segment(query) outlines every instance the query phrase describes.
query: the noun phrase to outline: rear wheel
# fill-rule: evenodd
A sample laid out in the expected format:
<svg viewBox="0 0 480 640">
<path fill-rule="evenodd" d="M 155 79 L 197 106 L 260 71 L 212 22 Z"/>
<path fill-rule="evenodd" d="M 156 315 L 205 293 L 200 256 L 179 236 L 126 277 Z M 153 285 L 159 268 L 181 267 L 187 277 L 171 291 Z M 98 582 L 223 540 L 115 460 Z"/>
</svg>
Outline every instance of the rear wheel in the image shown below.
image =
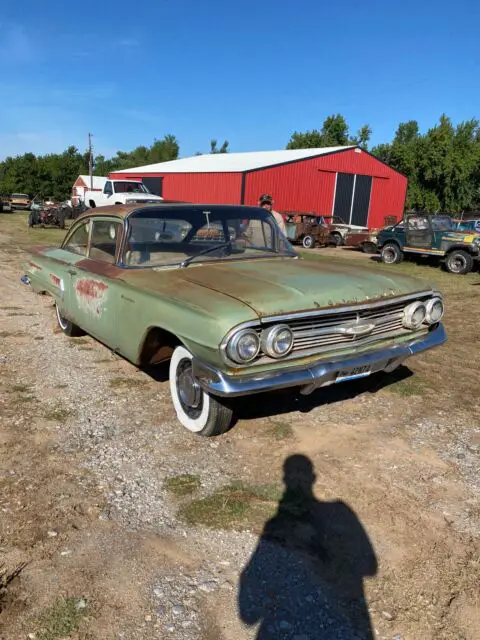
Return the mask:
<svg viewBox="0 0 480 640">
<path fill-rule="evenodd" d="M 446 257 L 445 262 L 445 266 L 447 270 L 451 273 L 456 274 L 464 274 L 468 273 L 472 270 L 474 262 L 472 257 L 467 251 L 463 250 L 452 250 Z"/>
<path fill-rule="evenodd" d="M 62 330 L 67 336 L 72 337 L 80 337 L 86 333 L 79 327 L 70 321 L 63 317 L 59 308 L 58 303 L 56 303 L 56 312 L 57 320 L 58 324 Z"/>
<path fill-rule="evenodd" d="M 205 392 L 194 377 L 192 367 L 192 355 L 184 346 L 177 346 L 174 351 L 170 362 L 169 381 L 172 400 L 178 419 L 182 425 L 190 431 L 202 436 L 214 436 L 223 434 L 229 428 L 232 418 L 232 410 L 224 405 L 215 397 Z"/>
<path fill-rule="evenodd" d="M 304 248 L 310 248 L 310 249 L 315 247 L 315 239 L 314 237 L 310 235 L 305 235 L 302 242 Z"/>
<path fill-rule="evenodd" d="M 403 253 L 397 243 L 386 243 L 381 250 L 381 257 L 382 261 L 386 264 L 396 264 L 400 263 L 403 259 Z"/>
<path fill-rule="evenodd" d="M 332 232 L 334 233 L 331 233 L 331 241 L 333 245 L 337 247 L 342 246 L 344 242 L 342 237 L 340 233 L 336 232 Z"/>
</svg>

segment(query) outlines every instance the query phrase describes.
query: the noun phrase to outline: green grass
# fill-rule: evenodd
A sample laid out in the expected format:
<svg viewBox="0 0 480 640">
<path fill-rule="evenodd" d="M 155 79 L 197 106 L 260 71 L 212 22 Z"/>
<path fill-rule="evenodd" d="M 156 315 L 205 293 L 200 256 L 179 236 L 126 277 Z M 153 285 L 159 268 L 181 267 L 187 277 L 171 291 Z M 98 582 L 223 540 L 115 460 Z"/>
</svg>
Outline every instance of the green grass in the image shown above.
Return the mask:
<svg viewBox="0 0 480 640">
<path fill-rule="evenodd" d="M 194 493 L 199 488 L 201 484 L 199 476 L 190 474 L 184 474 L 176 476 L 172 476 L 165 481 L 164 485 L 167 490 L 179 497 L 188 495 Z"/>
<path fill-rule="evenodd" d="M 38 622 L 39 629 L 38 640 L 49 640 L 66 639 L 79 629 L 81 621 L 88 608 L 81 608 L 82 600 L 78 598 L 71 598 L 61 598 L 56 601 L 55 604 L 42 615 Z"/>
<path fill-rule="evenodd" d="M 293 429 L 291 424 L 284 421 L 272 420 L 271 423 L 270 435 L 276 440 L 283 440 L 288 439 L 293 437 Z"/>
<path fill-rule="evenodd" d="M 417 374 L 394 383 L 387 387 L 388 390 L 403 397 L 422 396 L 428 394 L 430 388 L 425 380 Z"/>
<path fill-rule="evenodd" d="M 246 485 L 241 482 L 235 482 L 204 498 L 193 500 L 181 506 L 179 510 L 179 515 L 184 521 L 193 526 L 202 525 L 214 529 L 231 529 L 235 530 L 258 529 L 262 527 L 266 519 L 270 518 L 274 513 L 282 492 L 281 488 L 274 485 Z"/>
<path fill-rule="evenodd" d="M 29 212 L 26 212 L 11 214 L 0 214 L 0 232 L 13 235 L 13 242 L 9 248 L 15 250 L 15 248 L 25 249 L 33 245 L 46 245 L 59 246 L 65 237 L 67 230 L 52 228 L 45 229 L 37 228 L 30 229 L 27 224 Z M 6 248 L 2 246 L 2 251 Z"/>
<path fill-rule="evenodd" d="M 138 378 L 132 378 L 116 377 L 111 379 L 109 383 L 112 388 L 125 388 L 132 389 L 142 387 L 146 385 L 148 381 Z"/>
</svg>

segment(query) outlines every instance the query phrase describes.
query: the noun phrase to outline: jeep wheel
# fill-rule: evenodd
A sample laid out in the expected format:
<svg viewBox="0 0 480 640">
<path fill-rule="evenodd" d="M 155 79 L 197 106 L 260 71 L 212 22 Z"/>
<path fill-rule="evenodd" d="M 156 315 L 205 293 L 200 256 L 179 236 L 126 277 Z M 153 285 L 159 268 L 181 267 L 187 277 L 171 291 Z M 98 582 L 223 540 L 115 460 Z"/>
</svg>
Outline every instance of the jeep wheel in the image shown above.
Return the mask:
<svg viewBox="0 0 480 640">
<path fill-rule="evenodd" d="M 463 250 L 454 250 L 446 256 L 445 262 L 445 266 L 448 272 L 455 274 L 464 274 L 468 273 L 472 270 L 474 262 L 472 257 L 467 251 Z"/>
<path fill-rule="evenodd" d="M 73 323 L 62 316 L 57 302 L 55 305 L 56 309 L 56 313 L 58 325 L 65 334 L 70 337 L 80 337 L 86 333 L 79 327 Z"/>
<path fill-rule="evenodd" d="M 315 239 L 314 237 L 310 235 L 305 235 L 302 242 L 304 248 L 306 248 L 310 249 L 315 247 Z"/>
<path fill-rule="evenodd" d="M 386 264 L 396 264 L 400 263 L 403 259 L 403 253 L 397 243 L 386 243 L 381 250 L 381 260 Z"/>
<path fill-rule="evenodd" d="M 187 430 L 202 436 L 214 436 L 223 434 L 230 427 L 232 416 L 232 410 L 227 407 L 216 398 L 205 392 L 193 375 L 192 368 L 192 355 L 184 346 L 177 346 L 174 351 L 170 362 L 169 375 L 169 382 L 172 401 L 179 421 Z"/>
</svg>

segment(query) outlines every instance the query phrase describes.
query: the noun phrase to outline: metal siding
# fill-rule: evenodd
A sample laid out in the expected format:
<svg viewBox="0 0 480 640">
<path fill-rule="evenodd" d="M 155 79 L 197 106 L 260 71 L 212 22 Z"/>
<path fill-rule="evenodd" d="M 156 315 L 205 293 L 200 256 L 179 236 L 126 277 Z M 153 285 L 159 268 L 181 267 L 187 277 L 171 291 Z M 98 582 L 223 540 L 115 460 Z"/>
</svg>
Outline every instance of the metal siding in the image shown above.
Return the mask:
<svg viewBox="0 0 480 640">
<path fill-rule="evenodd" d="M 274 197 L 274 209 L 284 211 L 296 211 L 313 212 L 319 215 L 329 215 L 331 211 L 333 196 L 335 188 L 335 173 L 323 171 L 304 166 L 304 161 L 283 166 L 247 173 L 245 181 L 245 197 L 244 204 L 251 205 L 256 204 L 260 195 L 267 192 Z"/>
<path fill-rule="evenodd" d="M 161 174 L 123 174 L 118 172 L 110 175 L 113 178 L 136 179 L 140 180 L 144 177 L 163 177 L 163 198 L 191 202 L 214 204 L 240 204 L 241 193 L 242 173 L 198 173 L 176 174 L 171 173 Z"/>
<path fill-rule="evenodd" d="M 407 184 L 406 178 L 371 155 L 354 149 L 346 151 L 252 172 L 246 173 L 245 196 L 245 204 L 255 204 L 260 194 L 269 193 L 274 197 L 276 210 L 291 211 L 312 211 L 318 214 L 331 215 L 335 189 L 335 172 L 373 176 L 368 222 L 368 227 L 382 226 L 386 215 L 395 215 L 400 220 L 403 215 Z"/>
<path fill-rule="evenodd" d="M 287 164 L 245 173 L 245 195 L 244 204 L 256 204 L 261 193 L 270 193 L 275 201 L 275 209 L 286 211 L 308 211 L 331 216 L 334 197 L 336 172 L 373 176 L 368 223 L 369 227 L 382 226 L 386 215 L 395 215 L 399 220 L 403 215 L 407 184 L 406 178 L 369 154 L 352 149 L 349 150 Z M 167 173 L 128 173 L 114 172 L 108 177 L 115 178 L 141 179 L 146 176 L 163 177 L 163 198 L 211 203 L 239 204 L 241 199 L 242 183 L 242 173 Z"/>
</svg>

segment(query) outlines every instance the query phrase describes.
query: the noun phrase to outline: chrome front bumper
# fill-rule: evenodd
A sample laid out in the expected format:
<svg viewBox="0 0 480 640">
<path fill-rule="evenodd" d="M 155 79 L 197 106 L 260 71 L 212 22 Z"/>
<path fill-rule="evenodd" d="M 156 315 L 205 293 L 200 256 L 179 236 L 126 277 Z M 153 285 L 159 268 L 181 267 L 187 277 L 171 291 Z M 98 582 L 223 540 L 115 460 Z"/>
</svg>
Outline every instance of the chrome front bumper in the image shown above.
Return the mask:
<svg viewBox="0 0 480 640">
<path fill-rule="evenodd" d="M 335 383 L 337 376 L 340 372 L 370 366 L 370 373 L 382 371 L 390 372 L 399 366 L 403 361 L 412 356 L 441 345 L 448 339 L 443 324 L 439 325 L 427 334 L 407 344 L 398 345 L 366 353 L 356 356 L 346 356 L 327 361 L 323 359 L 306 367 L 305 366 L 253 374 L 231 376 L 194 358 L 193 363 L 193 374 L 205 391 L 214 395 L 225 397 L 234 397 L 293 387 L 302 387 L 301 393 L 306 394 L 311 393 L 314 389 Z"/>
</svg>

